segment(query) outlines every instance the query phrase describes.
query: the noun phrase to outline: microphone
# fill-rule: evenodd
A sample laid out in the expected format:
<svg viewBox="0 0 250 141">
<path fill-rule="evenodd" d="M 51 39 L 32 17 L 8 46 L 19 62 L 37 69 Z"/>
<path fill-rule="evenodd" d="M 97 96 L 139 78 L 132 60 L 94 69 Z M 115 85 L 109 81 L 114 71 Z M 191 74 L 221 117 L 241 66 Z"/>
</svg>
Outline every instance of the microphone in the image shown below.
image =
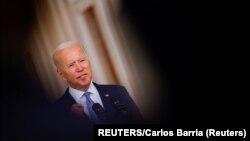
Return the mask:
<svg viewBox="0 0 250 141">
<path fill-rule="evenodd" d="M 98 118 L 102 121 L 107 121 L 108 119 L 108 117 L 105 110 L 104 109 L 99 103 L 94 103 L 92 107 L 93 110 L 96 114 Z"/>
</svg>

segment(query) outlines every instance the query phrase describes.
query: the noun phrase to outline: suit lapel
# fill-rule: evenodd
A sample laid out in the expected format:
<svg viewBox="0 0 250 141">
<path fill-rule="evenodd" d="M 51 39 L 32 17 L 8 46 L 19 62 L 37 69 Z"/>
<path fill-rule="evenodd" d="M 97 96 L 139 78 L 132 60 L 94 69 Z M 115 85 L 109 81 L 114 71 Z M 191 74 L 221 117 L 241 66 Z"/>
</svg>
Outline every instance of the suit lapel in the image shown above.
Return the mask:
<svg viewBox="0 0 250 141">
<path fill-rule="evenodd" d="M 104 108 L 108 115 L 114 115 L 115 111 L 116 112 L 112 105 L 111 99 L 110 99 L 112 94 L 110 92 L 107 88 L 107 87 L 100 85 L 99 85 L 95 83 L 94 84 L 96 87 L 100 95 L 101 99 L 103 103 Z"/>
</svg>

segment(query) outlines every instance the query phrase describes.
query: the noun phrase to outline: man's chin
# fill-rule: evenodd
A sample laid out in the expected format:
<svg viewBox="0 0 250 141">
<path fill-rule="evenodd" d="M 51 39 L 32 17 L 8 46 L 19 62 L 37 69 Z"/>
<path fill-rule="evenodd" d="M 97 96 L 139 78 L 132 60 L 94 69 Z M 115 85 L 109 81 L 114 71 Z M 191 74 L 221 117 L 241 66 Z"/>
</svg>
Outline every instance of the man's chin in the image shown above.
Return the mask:
<svg viewBox="0 0 250 141">
<path fill-rule="evenodd" d="M 85 82 L 81 82 L 80 85 L 85 87 L 90 85 L 91 81 L 83 81 Z"/>
</svg>

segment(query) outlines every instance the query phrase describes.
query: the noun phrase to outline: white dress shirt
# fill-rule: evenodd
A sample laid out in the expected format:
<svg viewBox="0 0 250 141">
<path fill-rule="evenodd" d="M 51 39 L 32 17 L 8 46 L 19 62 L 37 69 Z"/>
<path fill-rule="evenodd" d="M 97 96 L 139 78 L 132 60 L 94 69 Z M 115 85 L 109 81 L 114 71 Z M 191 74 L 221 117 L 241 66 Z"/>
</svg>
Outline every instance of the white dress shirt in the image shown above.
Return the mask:
<svg viewBox="0 0 250 141">
<path fill-rule="evenodd" d="M 78 90 L 71 87 L 69 87 L 69 92 L 72 97 L 73 97 L 76 102 L 76 103 L 81 104 L 83 105 L 85 114 L 87 114 L 88 117 L 90 117 L 88 109 L 86 103 L 86 97 L 82 95 L 86 92 L 91 92 L 92 94 L 91 93 L 90 98 L 95 102 L 93 103 L 98 103 L 103 107 L 104 107 L 100 97 L 99 93 L 93 83 L 92 81 L 90 85 L 90 86 L 87 91 L 83 92 L 85 91 Z"/>
</svg>

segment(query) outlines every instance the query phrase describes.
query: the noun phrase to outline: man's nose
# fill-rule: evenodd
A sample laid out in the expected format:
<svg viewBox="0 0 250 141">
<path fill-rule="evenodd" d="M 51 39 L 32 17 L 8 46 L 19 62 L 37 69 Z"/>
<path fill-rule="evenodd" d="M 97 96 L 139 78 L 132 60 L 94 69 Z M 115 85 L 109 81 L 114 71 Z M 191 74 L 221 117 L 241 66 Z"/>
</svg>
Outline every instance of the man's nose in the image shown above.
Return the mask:
<svg viewBox="0 0 250 141">
<path fill-rule="evenodd" d="M 83 69 L 83 68 L 79 62 L 76 62 L 76 70 L 78 71 L 82 71 Z"/>
</svg>

